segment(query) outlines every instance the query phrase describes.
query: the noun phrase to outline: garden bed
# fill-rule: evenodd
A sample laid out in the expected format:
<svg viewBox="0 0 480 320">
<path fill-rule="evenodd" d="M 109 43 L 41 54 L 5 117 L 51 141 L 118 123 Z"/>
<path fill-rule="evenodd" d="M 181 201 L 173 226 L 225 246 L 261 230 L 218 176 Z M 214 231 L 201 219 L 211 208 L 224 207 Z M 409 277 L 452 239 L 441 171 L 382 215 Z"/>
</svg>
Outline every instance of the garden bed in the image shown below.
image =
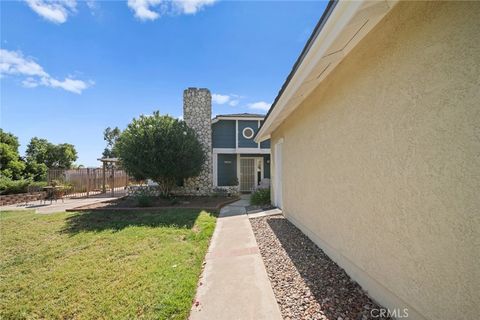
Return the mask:
<svg viewBox="0 0 480 320">
<path fill-rule="evenodd" d="M 134 197 L 125 197 L 109 201 L 95 203 L 66 210 L 71 212 L 78 211 L 87 211 L 98 210 L 102 211 L 111 210 L 119 211 L 126 210 L 130 211 L 133 210 L 146 211 L 170 208 L 194 208 L 210 210 L 218 210 L 222 207 L 239 199 L 238 197 L 227 197 L 195 196 L 179 196 L 172 199 L 166 199 L 158 197 L 152 198 L 152 199 L 148 206 L 139 206 L 138 200 Z"/>
<path fill-rule="evenodd" d="M 249 219 L 250 220 L 271 284 L 284 319 L 331 319 L 356 320 L 379 319 L 374 317 L 377 313 L 372 314 L 372 310 L 382 308 L 373 302 L 357 283 L 350 278 L 346 272 L 333 261 L 303 233 L 281 215 Z"/>
</svg>

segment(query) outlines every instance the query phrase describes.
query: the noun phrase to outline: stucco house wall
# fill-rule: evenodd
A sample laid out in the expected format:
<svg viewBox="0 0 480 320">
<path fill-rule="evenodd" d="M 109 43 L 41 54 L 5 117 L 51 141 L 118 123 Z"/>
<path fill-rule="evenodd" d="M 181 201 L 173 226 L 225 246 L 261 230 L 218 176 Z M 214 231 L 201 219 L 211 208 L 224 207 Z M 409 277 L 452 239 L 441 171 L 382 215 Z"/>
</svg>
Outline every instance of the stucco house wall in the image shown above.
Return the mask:
<svg viewBox="0 0 480 320">
<path fill-rule="evenodd" d="M 380 303 L 391 308 L 409 308 L 410 319 L 477 319 L 480 313 L 480 43 L 480 2 L 401 2 L 371 31 L 328 77 L 272 135 L 272 156 L 278 140 L 283 139 L 283 210 L 288 219 L 298 226 L 336 261 Z M 272 165 L 273 179 L 276 174 Z"/>
</svg>

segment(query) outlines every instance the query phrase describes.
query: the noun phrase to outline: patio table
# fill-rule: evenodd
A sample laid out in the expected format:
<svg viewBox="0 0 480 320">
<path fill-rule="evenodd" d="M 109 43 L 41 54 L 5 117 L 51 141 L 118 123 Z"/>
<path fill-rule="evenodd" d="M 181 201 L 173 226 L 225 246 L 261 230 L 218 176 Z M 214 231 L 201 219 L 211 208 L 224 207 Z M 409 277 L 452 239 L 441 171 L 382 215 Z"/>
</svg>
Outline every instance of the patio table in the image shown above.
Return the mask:
<svg viewBox="0 0 480 320">
<path fill-rule="evenodd" d="M 63 193 L 58 192 L 64 188 L 65 187 L 61 186 L 47 186 L 42 188 L 48 193 L 45 199 L 45 202 L 48 198 L 52 204 L 53 199 L 54 200 L 57 202 L 58 199 L 61 199 L 63 203 L 64 202 Z"/>
</svg>

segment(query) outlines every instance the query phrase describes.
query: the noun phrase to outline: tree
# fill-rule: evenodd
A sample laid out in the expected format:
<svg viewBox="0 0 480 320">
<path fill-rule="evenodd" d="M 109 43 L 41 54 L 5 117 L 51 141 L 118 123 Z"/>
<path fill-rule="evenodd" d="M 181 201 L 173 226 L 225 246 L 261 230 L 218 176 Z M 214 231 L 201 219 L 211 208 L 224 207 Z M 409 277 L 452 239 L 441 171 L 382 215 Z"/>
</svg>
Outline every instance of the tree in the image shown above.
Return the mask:
<svg viewBox="0 0 480 320">
<path fill-rule="evenodd" d="M 150 116 L 141 116 L 130 123 L 125 131 L 121 134 L 116 143 L 118 154 L 123 167 L 133 176 L 138 179 L 150 179 L 158 183 L 162 196 L 169 196 L 177 181 L 197 176 L 200 172 L 205 159 L 205 154 L 195 132 L 187 126 L 185 122 L 168 116 L 161 116 L 158 111 Z"/>
<path fill-rule="evenodd" d="M 51 154 L 54 157 L 50 159 L 49 167 L 57 168 L 70 169 L 78 158 L 77 153 L 74 146 L 71 144 L 65 143 L 55 145 Z"/>
<path fill-rule="evenodd" d="M 27 158 L 25 172 L 25 177 L 31 179 L 35 181 L 46 181 L 47 179 L 47 170 L 48 170 L 47 166 L 43 163 L 38 163 L 35 161 L 30 160 L 32 159 Z"/>
<path fill-rule="evenodd" d="M 12 134 L 5 132 L 0 128 L 0 172 L 2 176 L 17 180 L 22 178 L 23 172 L 25 168 L 25 164 L 20 157 L 18 150 L 19 146 L 18 138 Z"/>
<path fill-rule="evenodd" d="M 117 127 L 113 128 L 107 127 L 104 131 L 104 140 L 107 141 L 107 146 L 104 150 L 102 154 L 103 158 L 114 158 L 118 156 L 117 153 L 115 146 L 118 139 L 121 133 L 121 130 Z"/>
<path fill-rule="evenodd" d="M 48 141 L 49 140 L 33 137 L 27 146 L 25 154 L 26 154 L 27 162 L 35 161 L 37 163 L 41 163 L 46 165 L 49 157 L 49 151 L 53 149 L 53 144 Z"/>
<path fill-rule="evenodd" d="M 31 167 L 35 167 L 34 163 L 39 164 L 44 164 L 48 168 L 55 168 L 70 169 L 75 161 L 77 160 L 77 153 L 73 145 L 66 143 L 55 145 L 51 143 L 47 140 L 33 137 L 27 147 L 26 154 L 27 164 L 32 163 Z"/>
</svg>

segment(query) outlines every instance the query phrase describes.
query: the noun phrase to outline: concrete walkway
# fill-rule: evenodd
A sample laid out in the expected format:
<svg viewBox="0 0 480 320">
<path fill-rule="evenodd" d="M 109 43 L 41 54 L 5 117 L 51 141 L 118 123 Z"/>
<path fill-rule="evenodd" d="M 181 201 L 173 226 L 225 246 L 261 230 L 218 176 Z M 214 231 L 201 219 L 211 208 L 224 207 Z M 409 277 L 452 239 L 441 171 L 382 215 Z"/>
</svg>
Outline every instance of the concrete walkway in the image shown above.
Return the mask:
<svg viewBox="0 0 480 320">
<path fill-rule="evenodd" d="M 64 212 L 68 209 L 71 209 L 76 207 L 95 203 L 100 202 L 109 201 L 117 198 L 125 194 L 119 193 L 114 197 L 107 195 L 95 196 L 87 198 L 82 198 L 74 199 L 66 198 L 62 203 L 62 200 L 52 201 L 54 202 L 46 201 L 47 202 L 34 201 L 30 202 L 26 205 L 23 203 L 16 204 L 4 206 L 0 206 L 0 211 L 27 210 L 35 210 L 36 213 L 45 214 L 59 212 Z"/>
<path fill-rule="evenodd" d="M 272 288 L 249 221 L 244 208 L 249 205 L 249 201 L 246 197 L 223 208 L 222 207 L 206 258 L 206 262 L 197 292 L 196 299 L 191 311 L 190 319 L 194 320 L 203 319 L 207 320 L 224 319 L 282 319 Z"/>
</svg>

